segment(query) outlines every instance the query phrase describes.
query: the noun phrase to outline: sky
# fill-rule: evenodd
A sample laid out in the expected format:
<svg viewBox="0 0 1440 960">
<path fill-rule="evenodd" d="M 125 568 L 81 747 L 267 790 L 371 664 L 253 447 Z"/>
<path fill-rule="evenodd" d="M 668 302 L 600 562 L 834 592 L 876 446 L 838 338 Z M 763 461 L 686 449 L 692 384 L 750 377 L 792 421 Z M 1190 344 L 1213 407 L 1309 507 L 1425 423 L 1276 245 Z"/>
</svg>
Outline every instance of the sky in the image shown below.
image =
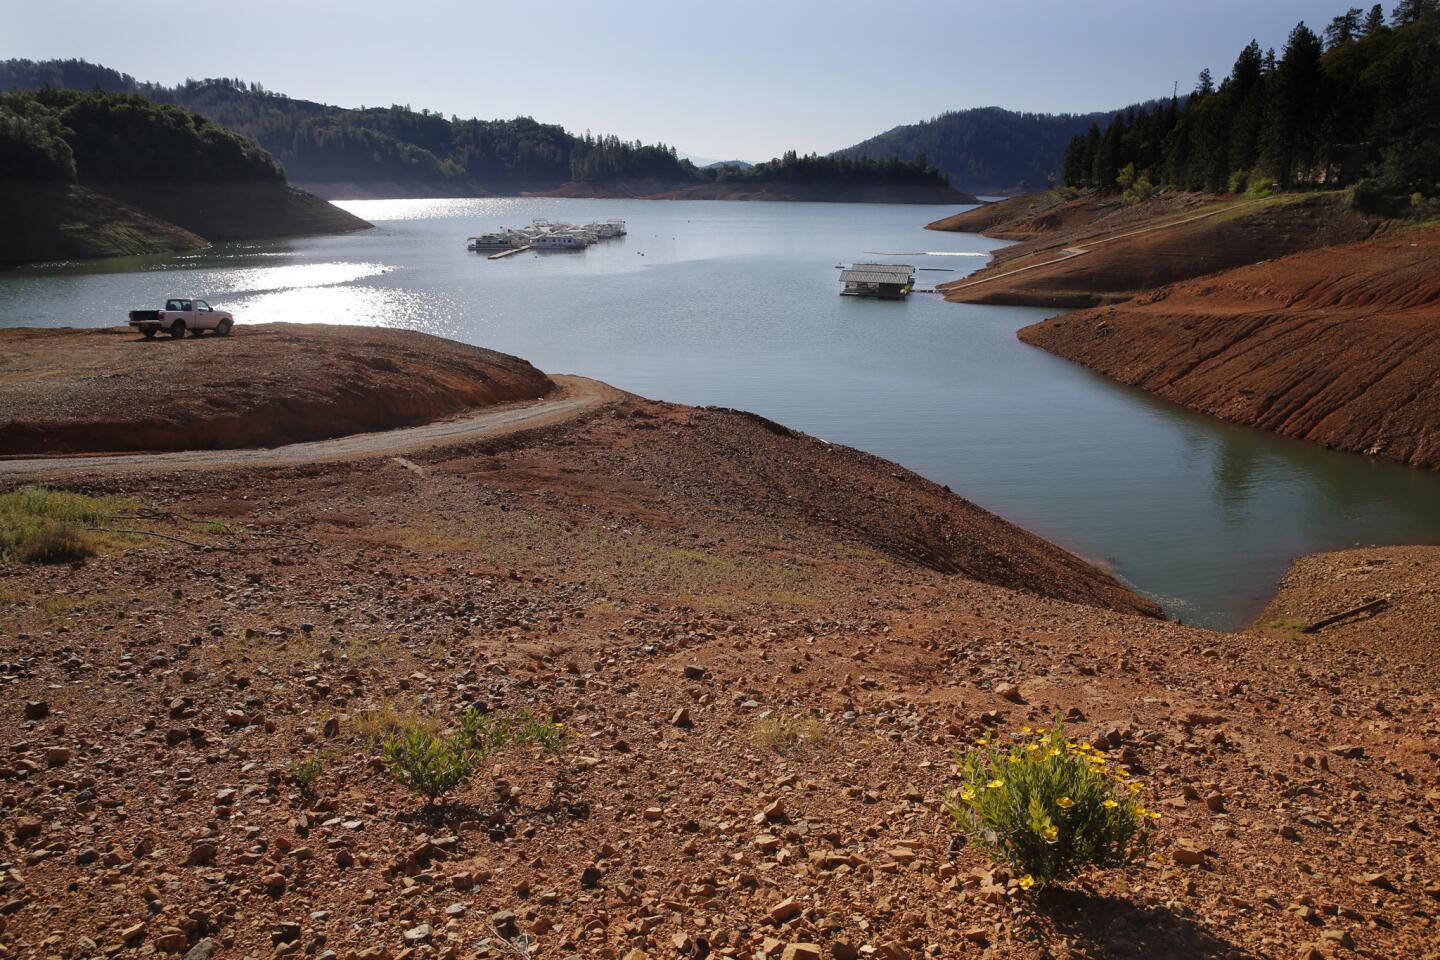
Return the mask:
<svg viewBox="0 0 1440 960">
<path fill-rule="evenodd" d="M 669 144 L 698 158 L 763 160 L 789 149 L 825 154 L 902 123 L 916 122 L 948 110 L 991 105 L 1042 113 L 1105 110 L 1191 88 L 1202 66 L 1222 76 L 1251 37 L 1277 49 L 1302 18 L 1317 30 L 1350 4 L 1341 0 L 1004 0 L 827 0 L 820 2 L 601 0 L 410 0 L 0 0 L 0 58 L 85 58 L 150 81 L 172 84 L 194 77 L 237 76 L 291 96 L 347 106 L 403 104 L 466 117 L 506 118 L 524 114 L 572 129 Z"/>
</svg>

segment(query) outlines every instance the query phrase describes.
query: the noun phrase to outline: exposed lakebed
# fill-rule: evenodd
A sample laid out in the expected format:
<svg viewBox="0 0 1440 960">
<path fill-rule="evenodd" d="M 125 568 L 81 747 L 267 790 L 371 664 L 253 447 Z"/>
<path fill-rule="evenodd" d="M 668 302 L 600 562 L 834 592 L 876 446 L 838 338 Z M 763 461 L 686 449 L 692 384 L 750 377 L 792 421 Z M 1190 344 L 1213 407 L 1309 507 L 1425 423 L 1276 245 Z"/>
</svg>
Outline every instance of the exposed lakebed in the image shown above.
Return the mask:
<svg viewBox="0 0 1440 960">
<path fill-rule="evenodd" d="M 1188 622 L 1238 626 L 1259 612 L 1291 557 L 1359 543 L 1440 542 L 1440 476 L 1222 424 L 1113 383 L 1016 340 L 1015 330 L 1050 315 L 1047 310 L 949 304 L 924 293 L 900 304 L 838 297 L 835 264 L 873 258 L 943 271 L 918 273 L 924 286 L 976 270 L 999 243 L 981 236 L 927 232 L 920 228 L 947 208 L 852 204 L 495 199 L 355 202 L 345 208 L 377 224 L 375 230 L 343 236 L 222 245 L 197 254 L 25 268 L 0 272 L 0 325 L 109 325 L 123 320 L 124 312 L 180 293 L 211 297 L 248 321 L 315 321 L 408 327 L 519 355 L 550 373 L 580 373 L 659 400 L 745 408 L 813 434 L 897 460 L 981 505 L 1108 567 Z M 524 254 L 494 263 L 465 250 L 464 237 L 539 217 L 583 221 L 613 216 L 629 220 L 630 236 L 580 253 Z"/>
</svg>

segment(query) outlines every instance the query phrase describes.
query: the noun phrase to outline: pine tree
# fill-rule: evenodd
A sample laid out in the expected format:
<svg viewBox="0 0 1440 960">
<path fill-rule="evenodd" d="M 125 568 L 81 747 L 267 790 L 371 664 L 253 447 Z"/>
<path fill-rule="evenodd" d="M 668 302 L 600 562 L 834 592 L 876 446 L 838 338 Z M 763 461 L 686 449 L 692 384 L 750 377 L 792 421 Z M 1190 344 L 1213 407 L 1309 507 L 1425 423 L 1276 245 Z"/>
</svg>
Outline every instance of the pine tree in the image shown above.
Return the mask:
<svg viewBox="0 0 1440 960">
<path fill-rule="evenodd" d="M 1362 26 L 1362 36 L 1370 36 L 1374 34 L 1385 25 L 1385 18 L 1382 5 L 1376 2 L 1371 8 Z"/>
<path fill-rule="evenodd" d="M 1326 28 L 1325 37 L 1327 49 L 1333 49 L 1353 41 L 1360 32 L 1362 11 L 1358 8 L 1352 7 L 1345 13 L 1335 17 Z"/>
</svg>

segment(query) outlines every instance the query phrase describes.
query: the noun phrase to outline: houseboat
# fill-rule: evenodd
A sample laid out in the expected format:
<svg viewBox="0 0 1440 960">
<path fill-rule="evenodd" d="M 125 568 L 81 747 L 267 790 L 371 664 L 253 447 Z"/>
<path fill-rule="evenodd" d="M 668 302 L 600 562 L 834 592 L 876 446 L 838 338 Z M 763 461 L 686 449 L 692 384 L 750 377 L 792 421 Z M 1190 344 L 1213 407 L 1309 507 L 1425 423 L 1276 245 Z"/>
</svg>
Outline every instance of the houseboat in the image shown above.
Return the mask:
<svg viewBox="0 0 1440 960">
<path fill-rule="evenodd" d="M 841 272 L 842 295 L 896 300 L 905 298 L 912 291 L 914 284 L 915 266 L 896 264 L 857 263 Z"/>
</svg>

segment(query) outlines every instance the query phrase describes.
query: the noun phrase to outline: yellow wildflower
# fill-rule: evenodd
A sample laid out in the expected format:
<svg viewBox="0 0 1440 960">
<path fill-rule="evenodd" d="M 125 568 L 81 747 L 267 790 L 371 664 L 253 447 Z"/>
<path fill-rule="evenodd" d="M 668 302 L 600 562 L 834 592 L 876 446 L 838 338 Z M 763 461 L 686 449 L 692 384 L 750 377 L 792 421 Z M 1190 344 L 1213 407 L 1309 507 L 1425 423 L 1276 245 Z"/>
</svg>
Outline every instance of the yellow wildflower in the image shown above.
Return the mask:
<svg viewBox="0 0 1440 960">
<path fill-rule="evenodd" d="M 1115 800 L 1111 799 L 1107 799 L 1102 802 L 1102 806 L 1108 809 L 1112 809 L 1118 806 L 1118 804 Z"/>
<path fill-rule="evenodd" d="M 1074 801 L 1066 795 L 1057 799 L 1057 805 L 1064 809 L 1069 809 L 1074 806 Z"/>
<path fill-rule="evenodd" d="M 1035 880 L 1032 875 L 1027 873 L 1020 878 L 1019 885 L 1022 890 L 1030 890 L 1035 884 Z"/>
<path fill-rule="evenodd" d="M 962 789 L 959 794 L 962 800 L 968 801 L 973 799 L 975 795 L 975 791 L 970 787 L 967 786 Z"/>
<path fill-rule="evenodd" d="M 998 789 L 1004 786 L 1004 781 L 1000 779 L 993 779 L 986 784 L 988 789 Z"/>
<path fill-rule="evenodd" d="M 1058 839 L 1059 831 L 1058 827 L 1051 825 L 1043 830 L 1041 836 L 1048 842 L 1054 842 Z"/>
</svg>

